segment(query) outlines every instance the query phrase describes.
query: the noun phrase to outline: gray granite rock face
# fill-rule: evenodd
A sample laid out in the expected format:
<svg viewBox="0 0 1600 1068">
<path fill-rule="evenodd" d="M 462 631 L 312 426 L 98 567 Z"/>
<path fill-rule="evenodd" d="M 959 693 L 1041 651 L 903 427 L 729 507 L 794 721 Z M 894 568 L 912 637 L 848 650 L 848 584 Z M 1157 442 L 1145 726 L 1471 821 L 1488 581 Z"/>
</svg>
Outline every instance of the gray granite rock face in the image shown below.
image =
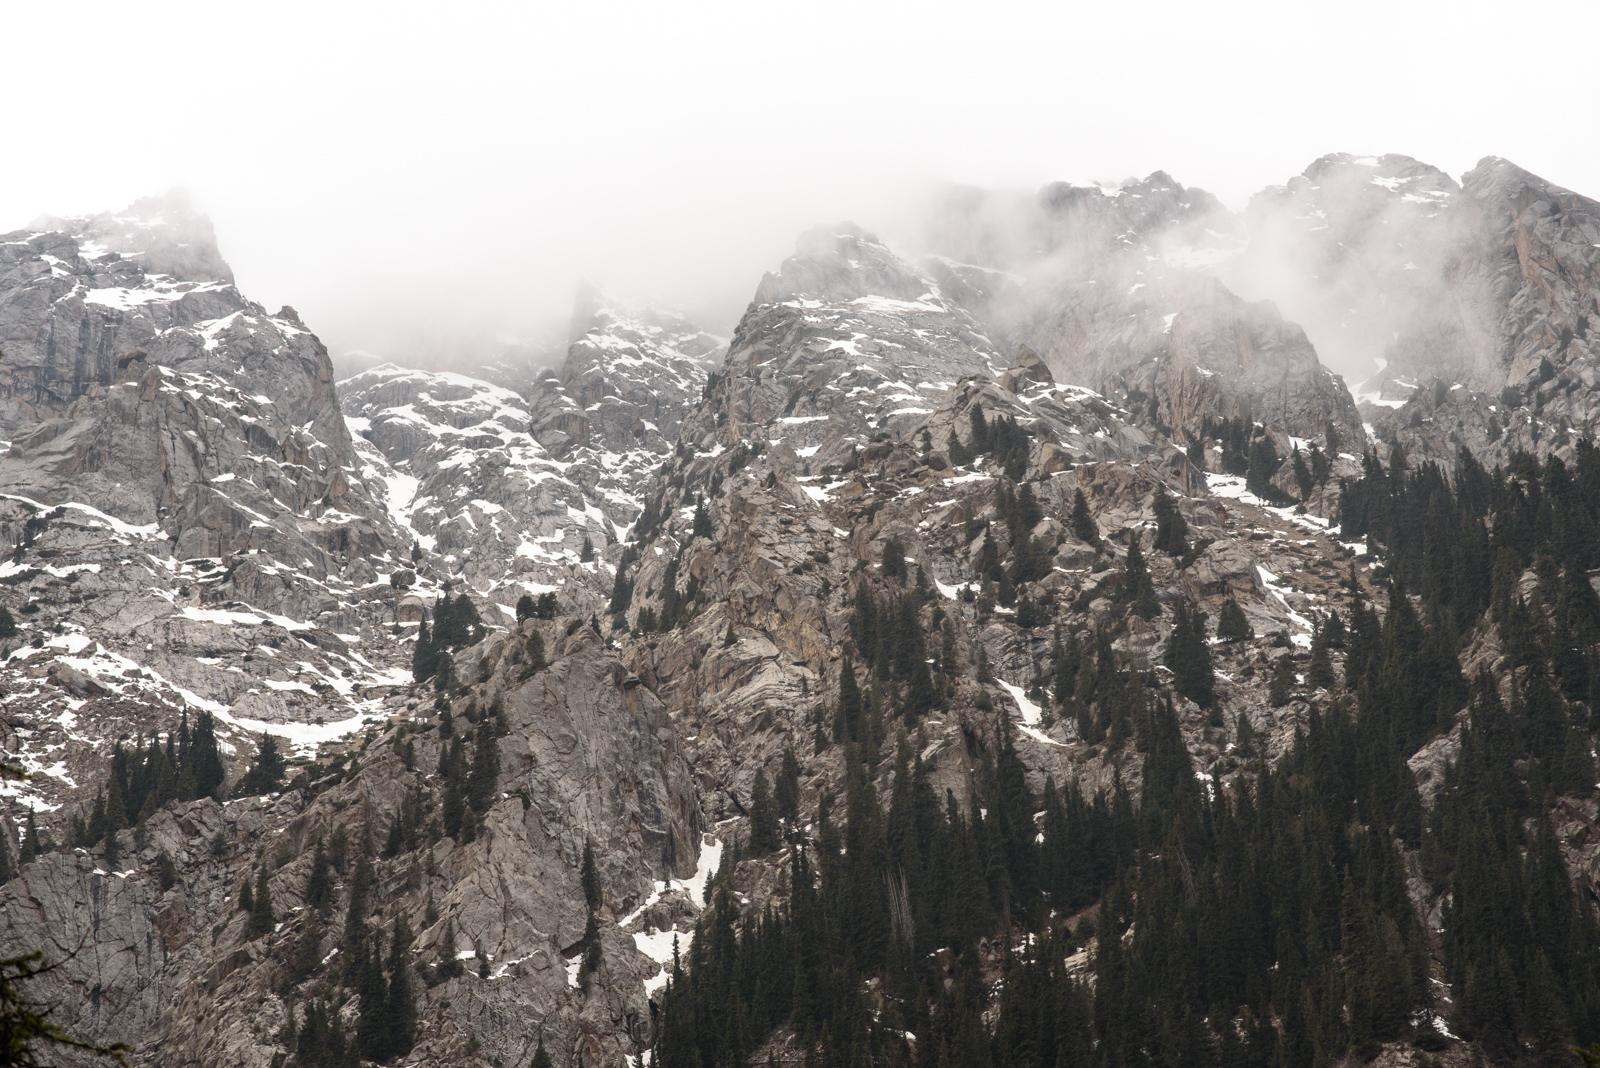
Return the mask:
<svg viewBox="0 0 1600 1068">
<path fill-rule="evenodd" d="M 327 447 L 341 466 L 353 458 L 334 392 L 331 364 L 325 348 L 288 306 L 273 315 L 242 297 L 217 249 L 209 220 L 191 213 L 181 201 L 141 200 L 121 214 L 79 219 L 38 219 L 39 229 L 0 235 L 0 430 L 0 438 L 11 439 L 36 422 L 60 416 L 93 385 L 110 386 L 116 378 L 120 360 L 141 351 L 149 362 L 191 374 L 212 376 L 248 395 L 262 396 L 280 409 L 284 422 L 305 428 Z"/>
<path fill-rule="evenodd" d="M 664 893 L 656 884 L 694 873 L 703 825 L 692 779 L 662 704 L 605 649 L 597 635 L 574 619 L 523 627 L 542 627 L 552 665 L 524 680 L 523 634 L 501 635 L 460 656 L 462 671 L 503 713 L 508 731 L 499 741 L 501 775 L 474 842 L 459 844 L 449 839 L 392 857 L 373 857 L 372 929 L 385 932 L 403 915 L 417 934 L 408 951 L 424 1023 L 420 1057 L 454 1063 L 475 1037 L 488 1057 L 525 1061 L 540 1027 L 553 1048 L 584 1052 L 595 1063 L 628 1055 L 648 1031 L 650 1015 L 641 982 L 661 970 L 614 922 L 652 899 L 652 915 L 668 926 L 700 908 L 679 888 Z M 322 918 L 303 906 L 312 842 L 342 825 L 353 842 L 381 841 L 408 795 L 428 791 L 444 742 L 435 731 L 411 736 L 415 771 L 405 769 L 390 731 L 371 734 L 360 755 L 362 770 L 343 781 L 220 805 L 210 799 L 166 808 L 150 819 L 141 845 L 125 830 L 118 871 L 109 873 L 87 852 L 47 854 L 0 889 L 0 946 L 44 948 L 63 963 L 50 988 L 61 996 L 59 1015 L 87 1039 L 132 1041 L 138 1063 L 270 1063 L 286 1011 L 276 983 L 306 923 L 320 923 L 328 959 L 312 977 L 336 978 L 342 914 L 354 857 L 339 874 L 337 910 Z M 604 966 L 588 990 L 574 985 L 568 960 L 586 925 L 578 868 L 586 838 L 594 843 L 605 893 Z M 280 923 L 274 932 L 251 939 L 234 894 L 262 855 L 275 861 L 269 889 Z M 429 987 L 422 982 L 427 967 L 478 947 L 484 952 L 491 978 L 469 973 Z M 180 879 L 163 892 L 154 869 L 161 851 L 174 860 Z M 425 922 L 430 902 L 440 918 Z"/>
<path fill-rule="evenodd" d="M 677 313 L 653 307 L 632 308 L 585 286 L 576 295 L 569 348 L 559 368 L 534 383 L 529 394 L 529 431 L 554 458 L 569 464 L 614 525 L 626 526 L 637 514 L 642 489 L 677 443 L 679 429 L 688 411 L 700 401 L 710 372 L 720 364 L 727 343 Z"/>
<path fill-rule="evenodd" d="M 42 774 L 5 801 L 14 820 L 27 802 L 51 807 L 92 797 L 113 739 L 152 729 L 170 730 L 182 707 L 215 713 L 222 738 L 246 761 L 268 724 L 311 749 L 375 716 L 408 656 L 403 635 L 392 632 L 401 591 L 388 581 L 410 549 L 359 472 L 323 346 L 290 308 L 271 316 L 238 294 L 205 219 L 171 199 L 141 201 L 120 215 L 41 222 L 0 242 L 0 427 L 0 532 L 9 557 L 0 567 L 0 601 L 23 622 L 21 635 L 0 641 L 0 683 L 22 744 L 12 754 Z M 91 694 L 83 730 L 73 726 L 86 687 L 58 684 L 81 676 L 105 693 Z"/>
</svg>

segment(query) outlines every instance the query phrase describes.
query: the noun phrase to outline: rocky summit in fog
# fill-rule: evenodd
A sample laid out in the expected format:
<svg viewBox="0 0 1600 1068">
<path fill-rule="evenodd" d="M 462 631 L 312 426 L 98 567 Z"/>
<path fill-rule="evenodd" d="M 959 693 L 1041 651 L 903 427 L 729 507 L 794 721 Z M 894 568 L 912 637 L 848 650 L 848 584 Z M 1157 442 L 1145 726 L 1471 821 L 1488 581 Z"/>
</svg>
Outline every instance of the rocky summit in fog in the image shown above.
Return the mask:
<svg viewBox="0 0 1600 1068">
<path fill-rule="evenodd" d="M 0 952 L 45 951 L 59 966 L 33 982 L 61 1025 L 89 1043 L 128 1042 L 135 1064 L 314 1068 L 358 1064 L 728 1068 L 741 1064 L 1043 1068 L 1135 1064 L 1573 1064 L 1568 1047 L 1600 1040 L 1596 727 L 1600 725 L 1600 454 L 1595 451 L 1600 206 L 1495 158 L 1456 179 L 1410 157 L 1329 155 L 1235 211 L 1161 172 L 1116 186 L 1049 185 L 1032 194 L 954 188 L 928 209 L 918 249 L 843 220 L 807 230 L 764 277 L 729 339 L 671 309 L 579 288 L 564 353 L 511 342 L 446 371 L 351 354 L 342 381 L 310 324 L 242 296 L 205 220 L 175 197 L 0 235 L 0 750 L 28 776 L 0 783 Z"/>
</svg>

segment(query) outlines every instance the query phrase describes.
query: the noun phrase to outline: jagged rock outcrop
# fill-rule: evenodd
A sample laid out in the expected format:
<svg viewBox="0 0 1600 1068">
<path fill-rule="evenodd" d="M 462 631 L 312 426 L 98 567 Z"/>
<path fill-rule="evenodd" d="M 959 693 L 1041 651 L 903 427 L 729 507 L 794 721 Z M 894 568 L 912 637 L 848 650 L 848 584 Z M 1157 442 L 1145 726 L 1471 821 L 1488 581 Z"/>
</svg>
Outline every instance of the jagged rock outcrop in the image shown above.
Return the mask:
<svg viewBox="0 0 1600 1068">
<path fill-rule="evenodd" d="M 860 595 L 886 603 L 909 591 L 923 632 L 952 628 L 937 670 L 938 706 L 914 723 L 884 715 L 883 732 L 914 728 L 937 783 L 964 793 L 1006 721 L 1021 732 L 1031 782 L 1081 780 L 1086 789 L 1139 779 L 1134 763 L 1107 759 L 1069 723 L 1050 724 L 1026 694 L 1048 665 L 1051 631 L 1018 626 L 1013 609 L 995 606 L 980 566 L 988 550 L 1010 562 L 1030 538 L 1050 562 L 1016 591 L 1073 628 L 1128 627 L 1116 648 L 1153 668 L 1171 620 L 1133 621 L 1109 592 L 1133 530 L 1142 530 L 1161 601 L 1193 597 L 1211 608 L 1238 597 L 1262 634 L 1284 628 L 1306 637 L 1308 599 L 1263 579 L 1291 567 L 1276 533 L 1253 542 L 1254 522 L 1235 526 L 1241 502 L 1209 498 L 1206 476 L 1158 430 L 1084 387 L 1059 385 L 1038 355 L 1024 346 L 1006 363 L 966 312 L 943 297 L 941 284 L 864 232 L 842 225 L 810 231 L 779 273 L 765 278 L 703 403 L 684 422 L 681 448 L 657 478 L 649 525 L 619 560 L 632 586 L 623 656 L 672 708 L 710 813 L 727 819 L 746 815 L 756 768 L 773 775 L 785 749 L 801 754 L 807 798 L 842 789 L 843 746 L 829 744 L 842 664 L 869 656 L 851 622 Z M 1148 550 L 1158 492 L 1169 495 L 1203 545 L 1188 563 Z M 975 413 L 991 428 L 1012 420 L 1023 430 L 1021 459 L 991 453 L 976 443 Z M 1042 516 L 1020 535 L 1008 528 L 1003 499 L 1025 483 Z M 1069 521 L 1080 489 L 1097 521 L 1096 544 L 1081 541 Z M 1292 732 L 1292 717 L 1265 714 L 1259 728 L 1279 747 Z M 905 578 L 893 579 L 885 553 L 893 538 L 906 556 Z M 953 464 L 947 445 L 952 437 L 981 455 Z M 696 530 L 702 501 L 710 528 Z M 974 677 L 982 663 L 995 679 Z"/>
<path fill-rule="evenodd" d="M 600 584 L 594 561 L 581 561 L 583 540 L 601 548 L 616 537 L 606 515 L 594 503 L 572 465 L 558 461 L 528 434 L 528 402 L 509 390 L 461 375 L 404 369 L 387 363 L 340 383 L 350 420 L 358 435 L 363 476 L 385 488 L 389 512 L 443 576 L 451 577 L 510 610 L 522 594 L 557 591 L 577 610 L 591 609 Z"/>
<path fill-rule="evenodd" d="M 570 349 L 559 376 L 536 381 L 529 397 L 465 375 L 380 365 L 339 384 L 363 455 L 363 476 L 385 487 L 388 510 L 442 571 L 503 606 L 507 613 L 523 594 L 554 593 L 572 612 L 593 613 L 609 598 L 611 578 L 598 556 L 621 537 L 639 514 L 642 491 L 671 451 L 684 415 L 699 398 L 721 341 L 678 316 L 660 310 L 628 311 L 587 288 L 579 293 Z M 586 540 L 594 551 L 583 559 Z"/>
<path fill-rule="evenodd" d="M 1372 375 L 1355 389 L 1377 436 L 1398 441 L 1411 455 L 1452 465 L 1459 447 L 1466 447 L 1492 467 L 1518 449 L 1560 452 L 1596 426 L 1594 395 L 1600 376 L 1589 323 L 1600 320 L 1600 205 L 1494 157 L 1484 159 L 1458 183 L 1437 169 L 1405 156 L 1357 157 L 1337 153 L 1320 159 L 1288 184 L 1259 193 L 1247 214 L 1252 244 L 1221 272 L 1247 291 L 1272 293 L 1311 330 L 1327 356 Z"/>
<path fill-rule="evenodd" d="M 79 774 L 107 755 L 113 739 L 151 729 L 184 706 L 215 713 L 223 738 L 246 756 L 268 723 L 309 747 L 348 733 L 378 709 L 408 651 L 387 627 L 395 621 L 400 591 L 387 581 L 408 548 L 362 477 L 334 389 L 328 353 L 290 308 L 272 317 L 236 291 L 206 220 L 170 198 L 139 202 L 122 215 L 41 222 L 37 230 L 8 235 L 0 249 L 7 271 L 0 278 L 0 432 L 11 440 L 0 458 L 0 533 L 11 556 L 0 568 L 0 601 L 22 624 L 19 634 L 0 639 L 0 686 L 18 733 L 13 756 L 43 775 L 10 792 L 14 819 L 26 803 L 52 807 L 93 794 L 102 776 Z M 91 729 L 73 728 L 79 704 L 96 701 Z M 85 695 L 83 686 L 38 684 L 81 676 L 105 693 Z"/>
<path fill-rule="evenodd" d="M 710 389 L 711 404 L 686 423 L 681 437 L 687 446 L 717 455 L 757 436 L 794 460 L 804 473 L 843 463 L 876 437 L 907 434 L 959 378 L 976 374 L 997 375 L 1008 363 L 970 315 L 942 296 L 934 279 L 882 243 L 875 235 L 847 223 L 807 231 L 777 273 L 765 276 L 733 339 L 723 369 Z"/>
<path fill-rule="evenodd" d="M 567 357 L 556 372 L 534 383 L 530 396 L 530 431 L 557 459 L 570 460 L 580 452 L 591 461 L 612 453 L 603 475 L 620 483 L 614 489 L 627 498 L 642 478 L 647 478 L 676 442 L 678 427 L 688 409 L 698 400 L 709 370 L 717 364 L 724 342 L 678 314 L 658 308 L 630 309 L 585 285 L 576 296 Z"/>
<path fill-rule="evenodd" d="M 1031 202 L 957 196 L 934 218 L 933 248 L 944 257 L 929 262 L 943 286 L 989 324 L 992 335 L 1037 350 L 1060 378 L 1121 398 L 1135 414 L 1182 440 L 1200 437 L 1206 420 L 1242 418 L 1262 422 L 1278 434 L 1321 439 L 1331 425 L 1343 441 L 1360 440 L 1360 418 L 1341 378 L 1324 368 L 1303 332 L 1268 303 L 1243 301 L 1209 272 L 1213 265 L 1235 254 L 1244 242 L 1240 224 L 1205 191 L 1185 188 L 1159 171 L 1145 180 L 1112 189 L 1051 184 Z"/>
<path fill-rule="evenodd" d="M 122 357 L 143 350 L 149 362 L 191 374 L 213 376 L 246 394 L 262 396 L 280 409 L 285 423 L 304 428 L 330 450 L 341 467 L 353 458 L 335 396 L 331 364 L 325 349 L 288 306 L 271 315 L 239 294 L 215 244 L 210 221 L 191 212 L 181 195 L 140 200 L 122 213 L 82 219 L 40 219 L 34 228 L 0 236 L 0 437 L 11 439 L 36 422 L 58 416 L 94 384 L 112 385 Z"/>
</svg>

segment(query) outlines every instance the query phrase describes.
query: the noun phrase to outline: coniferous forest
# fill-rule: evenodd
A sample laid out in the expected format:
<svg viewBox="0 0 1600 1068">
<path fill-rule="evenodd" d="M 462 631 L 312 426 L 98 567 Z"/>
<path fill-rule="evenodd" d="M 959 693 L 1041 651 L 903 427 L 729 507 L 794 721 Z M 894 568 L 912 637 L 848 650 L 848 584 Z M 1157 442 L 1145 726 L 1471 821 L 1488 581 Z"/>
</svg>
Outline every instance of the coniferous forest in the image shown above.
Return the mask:
<svg viewBox="0 0 1600 1068">
<path fill-rule="evenodd" d="M 1058 635 L 1047 707 L 1141 767 L 1137 792 L 1122 783 L 1088 796 L 1072 781 L 1031 790 L 1002 712 L 970 799 L 935 792 L 915 741 L 917 719 L 943 692 L 923 662 L 939 639 L 916 628 L 915 588 L 883 600 L 859 587 L 851 634 L 864 663 L 845 662 L 827 743 L 845 746 L 846 793 L 786 817 L 788 896 L 784 906 L 742 911 L 723 865 L 690 948 L 675 964 L 652 1044 L 658 1068 L 709 1068 L 746 1063 L 776 1034 L 792 1035 L 808 1066 L 915 1065 L 919 1068 L 1073 1068 L 1080 1065 L 1301 1066 L 1372 1061 L 1385 1043 L 1410 1047 L 1421 1064 L 1459 1035 L 1485 1064 L 1577 1065 L 1572 1047 L 1600 1041 L 1600 934 L 1594 899 L 1570 877 L 1553 819 L 1595 791 L 1594 731 L 1600 726 L 1600 604 L 1588 575 L 1600 562 L 1600 450 L 1581 443 L 1572 462 L 1519 455 L 1504 469 L 1486 470 L 1463 450 L 1454 474 L 1368 453 L 1362 478 L 1343 485 L 1342 541 L 1366 540 L 1376 563 L 1345 619 L 1334 614 L 1319 625 L 1310 670 L 1325 691 L 1287 753 L 1272 761 L 1256 749 L 1246 719 L 1237 728 L 1242 770 L 1224 784 L 1198 777 L 1180 734 L 1177 700 L 1210 706 L 1212 670 L 1199 611 L 1177 605 L 1166 682 L 1119 666 L 1107 633 Z M 1453 738 L 1444 780 L 1426 800 L 1407 762 L 1426 743 Z M 1246 636 L 1236 606 L 1223 606 L 1219 640 Z M 866 723 L 878 716 L 898 740 L 880 757 Z M 1343 650 L 1343 673 L 1333 671 L 1330 648 Z"/>
</svg>

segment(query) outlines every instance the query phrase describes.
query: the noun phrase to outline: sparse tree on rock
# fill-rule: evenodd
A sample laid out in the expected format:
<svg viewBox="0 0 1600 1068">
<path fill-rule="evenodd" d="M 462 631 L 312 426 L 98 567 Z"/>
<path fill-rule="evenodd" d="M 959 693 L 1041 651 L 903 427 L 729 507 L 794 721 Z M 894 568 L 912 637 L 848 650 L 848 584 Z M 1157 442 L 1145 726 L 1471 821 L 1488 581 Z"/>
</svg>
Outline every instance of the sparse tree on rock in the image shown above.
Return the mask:
<svg viewBox="0 0 1600 1068">
<path fill-rule="evenodd" d="M 764 768 L 758 768 L 753 781 L 750 815 L 749 848 L 753 855 L 763 856 L 775 850 L 780 843 L 777 815 L 774 808 L 769 783 Z"/>
</svg>

